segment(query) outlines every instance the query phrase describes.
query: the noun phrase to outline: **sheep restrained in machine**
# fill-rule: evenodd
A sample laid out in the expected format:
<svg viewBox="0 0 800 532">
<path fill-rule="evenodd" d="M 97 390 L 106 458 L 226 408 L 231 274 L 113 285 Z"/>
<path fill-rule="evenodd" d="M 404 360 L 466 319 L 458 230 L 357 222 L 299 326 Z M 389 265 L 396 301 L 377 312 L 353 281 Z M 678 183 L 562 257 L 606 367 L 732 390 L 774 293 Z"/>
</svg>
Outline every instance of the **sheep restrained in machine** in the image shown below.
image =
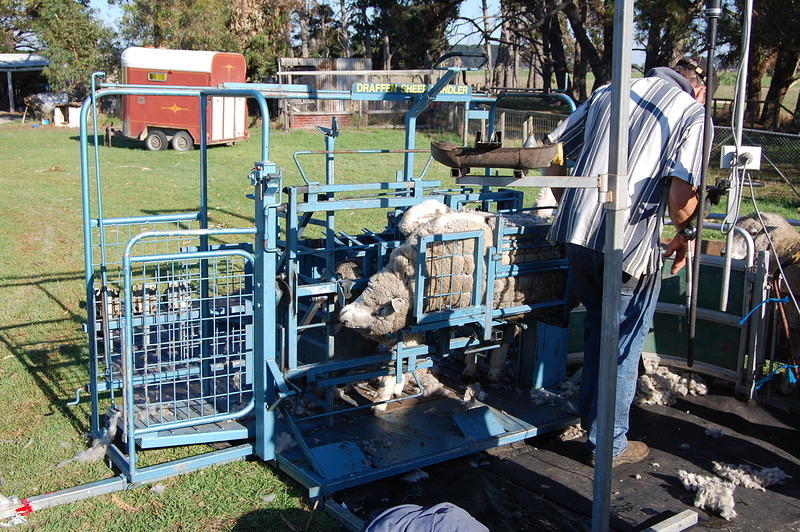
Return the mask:
<svg viewBox="0 0 800 532">
<path fill-rule="evenodd" d="M 509 235 L 495 245 L 494 238 L 499 217 L 493 214 L 474 211 L 456 211 L 435 200 L 427 200 L 407 210 L 398 226 L 406 237 L 405 242 L 393 251 L 386 267 L 371 277 L 362 294 L 340 311 L 339 320 L 346 327 L 358 330 L 362 334 L 385 345 L 394 345 L 393 335 L 411 324 L 415 297 L 417 292 L 418 254 L 418 242 L 422 236 L 472 231 L 483 231 L 483 249 L 477 254 L 484 263 L 489 260 L 487 249 L 496 245 L 501 254 L 500 263 L 506 265 L 561 258 L 559 249 L 550 245 L 526 246 L 525 235 Z M 431 242 L 425 254 L 423 298 L 424 312 L 431 313 L 472 306 L 476 266 L 475 255 L 476 238 L 457 239 Z M 499 278 L 494 281 L 493 308 L 504 308 L 557 299 L 562 296 L 565 277 L 564 271 L 546 271 Z M 512 227 L 541 226 L 545 223 L 539 217 L 527 215 L 503 216 L 505 225 Z M 498 348 L 492 356 L 490 378 L 496 380 L 501 375 L 503 366 L 506 349 Z M 474 359 L 470 368 L 469 358 L 466 374 L 474 373 Z"/>
<path fill-rule="evenodd" d="M 740 219 L 736 224 L 747 231 L 753 239 L 755 251 L 768 251 L 773 254 L 770 261 L 770 271 L 775 274 L 780 263 L 784 276 L 781 287 L 782 295 L 787 295 L 787 286 L 796 298 L 800 298 L 800 233 L 782 216 L 772 213 L 762 213 L 761 218 L 754 213 Z M 800 360 L 800 317 L 794 304 L 791 300 L 784 306 L 790 332 L 790 341 L 792 354 L 796 360 Z M 735 233 L 732 247 L 730 251 L 732 258 L 741 259 L 745 257 L 746 251 L 744 239 Z M 770 240 L 774 247 L 774 254 L 770 244 Z"/>
</svg>

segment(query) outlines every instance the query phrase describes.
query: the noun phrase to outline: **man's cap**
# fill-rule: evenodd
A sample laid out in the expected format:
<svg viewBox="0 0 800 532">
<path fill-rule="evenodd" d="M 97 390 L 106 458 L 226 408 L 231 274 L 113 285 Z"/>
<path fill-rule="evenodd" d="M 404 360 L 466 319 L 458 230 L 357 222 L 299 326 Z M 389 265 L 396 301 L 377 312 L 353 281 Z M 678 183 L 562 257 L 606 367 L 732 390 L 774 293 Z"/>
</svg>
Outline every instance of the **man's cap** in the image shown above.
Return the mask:
<svg viewBox="0 0 800 532">
<path fill-rule="evenodd" d="M 676 63 L 675 67 L 684 67 L 693 70 L 704 84 L 707 84 L 707 76 L 706 72 L 701 65 L 702 65 L 702 60 L 697 57 L 683 57 Z"/>
</svg>

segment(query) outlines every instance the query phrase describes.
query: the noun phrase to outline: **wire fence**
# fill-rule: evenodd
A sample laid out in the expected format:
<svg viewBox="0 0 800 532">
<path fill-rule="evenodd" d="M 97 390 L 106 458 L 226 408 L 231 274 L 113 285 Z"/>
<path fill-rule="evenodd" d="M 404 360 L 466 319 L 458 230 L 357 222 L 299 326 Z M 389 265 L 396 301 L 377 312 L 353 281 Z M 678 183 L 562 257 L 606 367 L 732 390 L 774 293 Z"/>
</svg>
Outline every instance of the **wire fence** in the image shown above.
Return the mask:
<svg viewBox="0 0 800 532">
<path fill-rule="evenodd" d="M 761 163 L 761 170 L 752 172 L 754 179 L 768 183 L 778 183 L 786 185 L 797 200 L 800 200 L 800 135 L 781 133 L 751 129 L 744 129 L 742 133 L 742 145 L 761 147 L 762 152 Z M 731 127 L 715 126 L 714 131 L 714 142 L 711 154 L 710 163 L 711 168 L 719 168 L 721 146 L 734 145 L 734 136 Z"/>
<path fill-rule="evenodd" d="M 758 193 L 759 196 L 766 196 L 796 208 L 800 208 L 800 135 L 781 133 L 752 129 L 744 129 L 742 135 L 742 145 L 762 147 L 761 170 L 751 172 L 752 178 L 765 184 L 765 188 Z M 496 129 L 502 131 L 504 145 L 510 147 L 521 146 L 529 136 L 534 135 L 539 142 L 566 116 L 532 111 L 506 110 L 498 109 L 496 120 Z M 726 126 L 714 126 L 714 136 L 709 165 L 711 178 L 723 177 L 728 171 L 720 168 L 720 155 L 722 146 L 734 144 L 732 128 Z"/>
</svg>

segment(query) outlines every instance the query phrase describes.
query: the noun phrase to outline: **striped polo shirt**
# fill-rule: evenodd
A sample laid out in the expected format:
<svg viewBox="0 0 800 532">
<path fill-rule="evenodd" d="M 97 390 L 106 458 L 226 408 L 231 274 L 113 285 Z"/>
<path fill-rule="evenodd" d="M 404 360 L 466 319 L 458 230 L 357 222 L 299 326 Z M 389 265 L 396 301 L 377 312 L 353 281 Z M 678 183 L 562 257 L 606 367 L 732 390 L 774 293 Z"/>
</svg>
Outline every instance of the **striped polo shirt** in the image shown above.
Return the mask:
<svg viewBox="0 0 800 532">
<path fill-rule="evenodd" d="M 668 195 L 668 189 L 661 178 L 668 176 L 681 179 L 697 187 L 700 182 L 704 120 L 704 107 L 674 82 L 655 77 L 645 77 L 631 81 L 628 166 L 630 206 L 625 224 L 623 270 L 631 276 L 638 277 L 659 271 L 662 263 L 659 242 Z M 549 142 L 563 142 L 567 158 L 575 161 L 573 175 L 594 177 L 609 172 L 611 86 L 607 85 L 595 91 L 591 97 L 556 127 L 548 136 Z M 548 237 L 551 241 L 577 244 L 601 252 L 604 246 L 606 211 L 598 200 L 598 190 L 593 189 L 565 189 L 557 214 Z"/>
</svg>

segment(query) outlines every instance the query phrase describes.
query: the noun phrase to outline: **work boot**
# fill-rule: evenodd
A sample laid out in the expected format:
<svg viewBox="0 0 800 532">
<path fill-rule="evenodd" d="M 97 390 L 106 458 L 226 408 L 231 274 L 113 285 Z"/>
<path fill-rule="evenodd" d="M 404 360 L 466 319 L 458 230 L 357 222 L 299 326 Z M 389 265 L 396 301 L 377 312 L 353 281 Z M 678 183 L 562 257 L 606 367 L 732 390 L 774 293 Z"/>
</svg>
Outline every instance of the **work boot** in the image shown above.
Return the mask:
<svg viewBox="0 0 800 532">
<path fill-rule="evenodd" d="M 618 465 L 636 463 L 645 459 L 649 454 L 649 448 L 645 443 L 638 441 L 629 441 L 624 451 L 612 459 L 612 468 L 616 468 Z M 590 466 L 595 467 L 596 458 L 594 453 L 590 453 L 588 462 Z"/>
</svg>

